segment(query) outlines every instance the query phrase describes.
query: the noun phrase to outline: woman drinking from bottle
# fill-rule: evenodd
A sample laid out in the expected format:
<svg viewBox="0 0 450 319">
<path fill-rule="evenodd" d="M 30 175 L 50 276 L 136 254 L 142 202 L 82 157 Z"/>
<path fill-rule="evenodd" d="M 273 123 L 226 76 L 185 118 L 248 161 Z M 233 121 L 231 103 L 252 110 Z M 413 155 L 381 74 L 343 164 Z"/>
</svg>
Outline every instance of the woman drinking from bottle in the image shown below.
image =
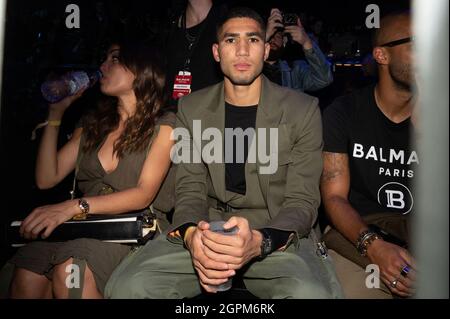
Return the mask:
<svg viewBox="0 0 450 319">
<path fill-rule="evenodd" d="M 78 93 L 50 106 L 48 124 L 45 128 L 37 156 L 36 175 L 37 186 L 42 189 L 48 189 L 59 183 L 78 166 L 76 178 L 83 197 L 36 208 L 25 218 L 20 228 L 21 235 L 27 239 L 47 238 L 57 226 L 75 217 L 84 217 L 89 214 L 117 214 L 144 209 L 154 201 L 171 165 L 170 152 L 173 142 L 170 137 L 175 123 L 175 114 L 163 113 L 165 76 L 155 51 L 142 45 L 125 43 L 110 47 L 101 69 L 103 75 L 99 85 L 105 98 L 98 105 L 95 111 L 83 118 L 82 125 L 74 131 L 73 136 L 60 150 L 56 149 L 60 122 L 65 111 L 83 92 Z M 105 284 L 114 269 L 131 251 L 131 246 L 103 242 L 98 240 L 82 238 L 64 242 L 34 241 L 21 248 L 9 262 L 16 267 L 10 287 L 10 296 L 14 298 L 64 298 L 73 297 L 66 283 L 71 269 L 79 263 L 84 263 L 81 298 L 102 298 Z"/>
</svg>

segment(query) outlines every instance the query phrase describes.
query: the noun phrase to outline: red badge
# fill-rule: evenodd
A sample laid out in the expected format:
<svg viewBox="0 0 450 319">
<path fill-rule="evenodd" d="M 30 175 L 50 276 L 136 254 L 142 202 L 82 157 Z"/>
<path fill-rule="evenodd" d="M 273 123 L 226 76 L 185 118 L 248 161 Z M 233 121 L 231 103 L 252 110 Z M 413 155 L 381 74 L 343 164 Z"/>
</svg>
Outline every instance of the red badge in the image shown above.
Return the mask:
<svg viewBox="0 0 450 319">
<path fill-rule="evenodd" d="M 180 71 L 178 75 L 176 77 L 174 83 L 172 98 L 176 100 L 182 97 L 191 93 L 191 89 L 192 77 L 191 73 L 186 71 Z"/>
</svg>

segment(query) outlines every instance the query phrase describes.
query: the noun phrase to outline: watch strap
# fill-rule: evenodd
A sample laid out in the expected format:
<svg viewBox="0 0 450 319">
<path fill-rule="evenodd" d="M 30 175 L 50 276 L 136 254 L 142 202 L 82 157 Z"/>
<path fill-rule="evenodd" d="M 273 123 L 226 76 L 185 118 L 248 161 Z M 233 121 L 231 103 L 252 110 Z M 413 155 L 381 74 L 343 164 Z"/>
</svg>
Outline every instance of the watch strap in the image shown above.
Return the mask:
<svg viewBox="0 0 450 319">
<path fill-rule="evenodd" d="M 267 257 L 273 250 L 273 242 L 269 232 L 265 229 L 261 229 L 258 231 L 260 231 L 262 235 L 261 248 L 261 253 L 259 257 L 260 261 L 261 260 Z"/>
<path fill-rule="evenodd" d="M 73 219 L 76 220 L 82 220 L 86 219 L 89 213 L 90 209 L 89 203 L 83 198 L 80 198 L 78 201 L 78 207 L 80 208 L 81 212 L 81 213 L 74 216 Z"/>
</svg>

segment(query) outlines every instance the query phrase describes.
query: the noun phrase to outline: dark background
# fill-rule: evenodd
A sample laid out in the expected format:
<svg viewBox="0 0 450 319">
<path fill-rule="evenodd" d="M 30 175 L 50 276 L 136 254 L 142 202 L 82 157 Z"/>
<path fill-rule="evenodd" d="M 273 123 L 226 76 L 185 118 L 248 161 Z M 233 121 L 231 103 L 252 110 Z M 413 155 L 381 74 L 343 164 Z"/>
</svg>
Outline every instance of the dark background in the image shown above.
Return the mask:
<svg viewBox="0 0 450 319">
<path fill-rule="evenodd" d="M 0 267 L 15 250 L 9 248 L 5 230 L 10 221 L 23 218 L 35 207 L 68 199 L 73 176 L 68 177 L 54 189 L 43 191 L 37 189 L 34 182 L 34 167 L 39 139 L 30 141 L 31 132 L 35 126 L 46 119 L 47 106 L 40 96 L 39 86 L 50 72 L 63 72 L 69 69 L 85 69 L 98 67 L 108 38 L 124 35 L 160 45 L 163 41 L 168 19 L 181 11 L 185 2 L 180 0 L 166 1 L 146 0 L 104 1 L 8 0 L 5 41 L 3 83 L 0 130 L 1 203 L 0 208 Z M 322 50 L 327 54 L 333 51 L 336 57 L 330 62 L 355 60 L 356 49 L 363 55 L 370 52 L 370 32 L 365 26 L 366 14 L 365 9 L 369 3 L 379 4 L 382 14 L 395 10 L 407 8 L 410 1 L 397 0 L 371 1 L 344 0 L 334 1 L 317 0 L 305 1 L 219 1 L 215 2 L 254 7 L 266 20 L 273 6 L 285 12 L 294 12 L 300 15 L 307 31 L 313 31 L 313 27 L 319 20 L 323 22 L 322 32 L 318 36 Z M 346 69 L 335 69 L 335 81 L 332 86 L 314 94 L 321 98 L 321 107 L 324 107 L 336 97 L 363 83 L 360 68 L 351 67 Z M 98 88 L 93 88 L 67 112 L 61 128 L 60 146 L 66 142 L 78 118 L 87 107 L 92 107 L 98 94 Z M 81 29 L 69 29 L 65 28 L 66 6 L 71 3 L 79 5 L 81 16 Z"/>
</svg>

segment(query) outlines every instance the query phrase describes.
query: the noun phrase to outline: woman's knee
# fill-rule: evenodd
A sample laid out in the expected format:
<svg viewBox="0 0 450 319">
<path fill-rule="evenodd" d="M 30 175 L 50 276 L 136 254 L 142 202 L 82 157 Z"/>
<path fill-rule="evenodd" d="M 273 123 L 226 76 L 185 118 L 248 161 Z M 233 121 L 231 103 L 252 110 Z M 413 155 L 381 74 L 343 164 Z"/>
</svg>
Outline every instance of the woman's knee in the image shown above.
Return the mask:
<svg viewBox="0 0 450 319">
<path fill-rule="evenodd" d="M 10 287 L 10 298 L 21 298 L 25 299 L 30 298 L 36 299 L 43 298 L 52 298 L 51 287 L 51 282 L 43 275 L 38 274 L 23 268 L 15 268 Z"/>
<path fill-rule="evenodd" d="M 69 298 L 69 289 L 82 289 L 82 294 L 80 294 L 79 298 L 100 298 L 102 297 L 98 290 L 94 276 L 88 265 L 84 265 L 85 269 L 81 271 L 82 265 L 76 265 L 73 258 L 69 258 L 68 260 L 54 267 L 52 284 L 53 282 L 53 292 L 56 298 Z"/>
<path fill-rule="evenodd" d="M 56 265 L 53 269 L 52 284 L 53 292 L 56 298 L 68 298 L 69 293 L 68 289 L 73 285 L 75 286 L 79 285 L 80 281 L 78 277 L 78 283 L 76 282 L 77 278 L 76 279 L 76 274 L 72 273 L 73 269 L 72 264 L 73 266 L 73 258 L 70 258 L 63 263 Z"/>
</svg>

